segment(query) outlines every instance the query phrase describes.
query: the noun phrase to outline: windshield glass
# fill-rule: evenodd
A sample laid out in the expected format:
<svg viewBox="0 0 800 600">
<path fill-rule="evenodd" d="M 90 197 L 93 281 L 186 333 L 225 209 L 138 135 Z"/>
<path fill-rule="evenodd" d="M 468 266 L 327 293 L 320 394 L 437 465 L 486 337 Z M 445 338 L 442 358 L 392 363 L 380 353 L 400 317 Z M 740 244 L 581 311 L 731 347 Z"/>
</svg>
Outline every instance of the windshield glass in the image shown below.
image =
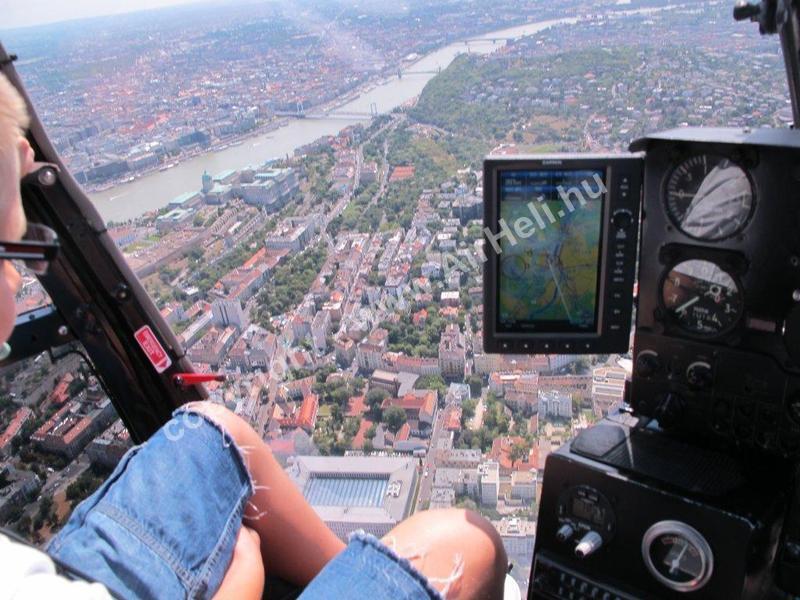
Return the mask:
<svg viewBox="0 0 800 600">
<path fill-rule="evenodd" d="M 632 139 L 651 131 L 681 126 L 784 126 L 791 119 L 778 45 L 742 31 L 731 19 L 729 1 L 571 0 L 366 1 L 324 0 L 192 4 L 162 0 L 159 8 L 133 13 L 133 3 L 57 3 L 40 0 L 45 12 L 13 7 L 0 26 L 0 33 L 53 144 L 106 221 L 113 238 L 200 370 L 228 373 L 228 382 L 209 385 L 210 398 L 234 408 L 266 439 L 311 503 L 337 518 L 334 531 L 342 535 L 361 526 L 332 507 L 381 508 L 385 524 L 427 507 L 468 506 L 485 514 L 501 532 L 524 595 L 533 551 L 537 505 L 545 460 L 560 444 L 621 404 L 625 375 L 618 356 L 496 356 L 482 351 L 482 159 L 487 154 L 624 151 Z M 47 416 L 52 382 L 6 375 L 0 383 L 5 428 L 23 403 L 40 419 Z M 357 470 L 363 455 L 411 460 L 415 471 L 391 505 L 393 473 L 367 482 L 327 476 L 341 464 Z M 17 466 L 29 444 L 46 454 L 27 429 L 0 465 Z M 20 305 L 31 308 L 47 301 L 33 279 L 20 294 Z M 87 473 L 84 449 L 64 461 Z M 49 535 L 29 518 L 24 532 Z M 0 513 L 12 526 L 22 515 Z M 84 393 L 70 383 L 67 394 Z"/>
</svg>

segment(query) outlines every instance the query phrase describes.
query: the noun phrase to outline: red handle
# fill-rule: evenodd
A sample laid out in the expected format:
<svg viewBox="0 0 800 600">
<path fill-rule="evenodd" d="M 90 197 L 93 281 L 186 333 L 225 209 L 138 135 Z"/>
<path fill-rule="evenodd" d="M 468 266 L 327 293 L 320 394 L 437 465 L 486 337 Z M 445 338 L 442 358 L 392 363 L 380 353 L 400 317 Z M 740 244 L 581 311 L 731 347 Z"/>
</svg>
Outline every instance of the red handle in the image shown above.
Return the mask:
<svg viewBox="0 0 800 600">
<path fill-rule="evenodd" d="M 211 382 L 223 382 L 227 379 L 225 374 L 186 373 L 179 373 L 172 376 L 176 386 L 185 387 Z"/>
</svg>

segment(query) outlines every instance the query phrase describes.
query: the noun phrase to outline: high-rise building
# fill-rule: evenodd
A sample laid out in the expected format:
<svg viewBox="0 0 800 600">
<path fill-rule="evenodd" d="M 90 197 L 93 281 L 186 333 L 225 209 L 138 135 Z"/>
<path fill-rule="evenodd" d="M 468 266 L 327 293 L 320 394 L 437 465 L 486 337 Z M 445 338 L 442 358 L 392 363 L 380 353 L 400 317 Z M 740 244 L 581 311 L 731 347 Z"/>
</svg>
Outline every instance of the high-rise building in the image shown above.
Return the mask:
<svg viewBox="0 0 800 600">
<path fill-rule="evenodd" d="M 212 304 L 212 312 L 215 324 L 222 327 L 235 326 L 242 332 L 248 326 L 249 321 L 240 300 L 217 299 Z"/>
</svg>

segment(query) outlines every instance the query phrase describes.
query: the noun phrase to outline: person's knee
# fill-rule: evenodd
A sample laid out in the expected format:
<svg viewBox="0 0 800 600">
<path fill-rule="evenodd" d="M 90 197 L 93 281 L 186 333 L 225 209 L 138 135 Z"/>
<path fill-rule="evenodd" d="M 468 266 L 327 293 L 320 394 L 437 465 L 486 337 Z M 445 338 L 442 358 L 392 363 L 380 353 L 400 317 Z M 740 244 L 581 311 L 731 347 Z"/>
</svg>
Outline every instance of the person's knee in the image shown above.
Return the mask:
<svg viewBox="0 0 800 600">
<path fill-rule="evenodd" d="M 200 401 L 189 404 L 185 406 L 192 411 L 203 415 L 217 424 L 231 436 L 236 444 L 240 446 L 249 446 L 261 439 L 246 421 L 222 405 L 207 401 Z"/>
<path fill-rule="evenodd" d="M 447 527 L 453 527 L 453 536 L 466 547 L 473 548 L 479 553 L 481 562 L 495 570 L 501 571 L 504 578 L 507 569 L 508 561 L 502 539 L 493 525 L 486 518 L 474 511 L 465 509 L 447 509 L 445 515 L 436 517 L 443 519 Z"/>
<path fill-rule="evenodd" d="M 382 540 L 400 555 L 410 560 L 440 590 L 447 589 L 449 598 L 502 598 L 503 586 L 507 569 L 507 558 L 500 536 L 490 522 L 475 512 L 461 509 L 446 509 L 418 513 L 401 523 Z"/>
</svg>

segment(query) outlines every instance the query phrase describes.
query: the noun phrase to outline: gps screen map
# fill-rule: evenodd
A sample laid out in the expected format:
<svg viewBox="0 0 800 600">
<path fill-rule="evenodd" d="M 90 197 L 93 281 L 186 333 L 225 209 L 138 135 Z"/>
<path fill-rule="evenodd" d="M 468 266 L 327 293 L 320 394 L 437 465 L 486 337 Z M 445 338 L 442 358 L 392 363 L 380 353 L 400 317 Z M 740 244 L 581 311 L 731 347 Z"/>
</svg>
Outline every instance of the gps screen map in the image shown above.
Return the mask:
<svg viewBox="0 0 800 600">
<path fill-rule="evenodd" d="M 544 169 L 499 171 L 498 176 L 499 218 L 513 236 L 506 235 L 499 238 L 497 332 L 514 333 L 592 333 L 598 329 L 598 304 L 603 214 L 605 193 L 605 170 L 557 170 Z"/>
</svg>

